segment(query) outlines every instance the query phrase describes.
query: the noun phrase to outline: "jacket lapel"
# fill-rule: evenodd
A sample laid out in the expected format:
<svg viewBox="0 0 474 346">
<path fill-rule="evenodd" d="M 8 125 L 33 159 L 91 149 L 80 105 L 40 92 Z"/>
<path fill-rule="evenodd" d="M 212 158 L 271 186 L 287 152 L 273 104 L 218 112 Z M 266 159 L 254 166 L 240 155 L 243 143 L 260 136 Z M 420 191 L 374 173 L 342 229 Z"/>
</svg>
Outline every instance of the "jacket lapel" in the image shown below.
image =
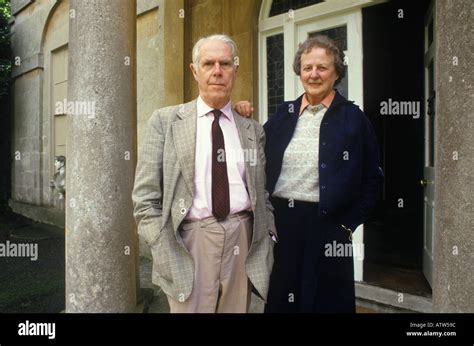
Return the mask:
<svg viewBox="0 0 474 346">
<path fill-rule="evenodd" d="M 186 184 L 192 196 L 194 196 L 194 185 L 193 181 L 194 177 L 195 163 L 196 133 L 197 111 L 196 100 L 193 101 L 180 106 L 177 115 L 180 120 L 173 122 L 172 129 L 175 148 L 181 170 Z"/>
<path fill-rule="evenodd" d="M 233 111 L 233 114 L 236 125 L 238 131 L 241 144 L 244 155 L 246 178 L 248 192 L 251 200 L 252 206 L 256 206 L 256 202 L 255 173 L 256 165 L 250 165 L 249 158 L 253 157 L 257 160 L 259 160 L 258 153 L 258 145 L 256 136 L 252 125 L 250 121 Z"/>
</svg>

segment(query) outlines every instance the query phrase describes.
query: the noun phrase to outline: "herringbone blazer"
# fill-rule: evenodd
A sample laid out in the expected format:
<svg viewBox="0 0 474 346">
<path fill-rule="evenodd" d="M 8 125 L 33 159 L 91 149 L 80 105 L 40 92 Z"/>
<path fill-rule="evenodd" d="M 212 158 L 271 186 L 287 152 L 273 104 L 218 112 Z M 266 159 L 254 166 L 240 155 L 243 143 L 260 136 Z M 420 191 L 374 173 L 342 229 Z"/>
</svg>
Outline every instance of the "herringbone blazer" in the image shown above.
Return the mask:
<svg viewBox="0 0 474 346">
<path fill-rule="evenodd" d="M 180 301 L 186 300 L 192 292 L 195 265 L 192 257 L 184 245 L 178 230 L 192 204 L 194 193 L 194 181 L 197 113 L 196 100 L 188 103 L 164 108 L 157 111 L 150 118 L 146 126 L 145 134 L 140 146 L 133 192 L 134 216 L 138 226 L 138 233 L 151 247 L 153 258 L 152 282 L 161 287 L 165 293 Z M 264 153 L 265 135 L 262 126 L 254 120 L 244 118 L 237 113 L 233 112 L 243 151 L 252 150 L 258 154 L 256 164 L 245 160 L 247 188 L 251 202 L 254 215 L 252 241 L 246 261 L 246 272 L 251 282 L 262 298 L 266 300 L 270 275 L 273 264 L 273 242 L 269 235 L 270 231 L 276 234 L 272 207 L 265 189 L 265 157 Z"/>
</svg>

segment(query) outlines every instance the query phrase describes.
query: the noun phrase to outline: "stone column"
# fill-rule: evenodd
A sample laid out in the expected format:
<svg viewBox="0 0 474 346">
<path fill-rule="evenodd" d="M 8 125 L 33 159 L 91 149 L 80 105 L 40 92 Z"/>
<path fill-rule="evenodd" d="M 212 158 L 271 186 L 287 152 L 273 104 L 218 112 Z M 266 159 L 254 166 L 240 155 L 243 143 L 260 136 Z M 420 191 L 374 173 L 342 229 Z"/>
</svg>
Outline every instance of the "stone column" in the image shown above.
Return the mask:
<svg viewBox="0 0 474 346">
<path fill-rule="evenodd" d="M 434 260 L 433 305 L 434 312 L 474 312 L 474 271 L 473 267 L 474 261 L 474 185 L 472 181 L 474 165 L 474 103 L 472 62 L 474 58 L 474 49 L 472 43 L 472 24 L 474 20 L 474 2 L 470 0 L 436 0 L 436 7 L 436 75 L 436 111 L 435 204 L 435 226 L 436 230 Z"/>
<path fill-rule="evenodd" d="M 68 115 L 66 211 L 66 312 L 132 312 L 136 310 L 137 284 L 136 280 L 135 253 L 136 237 L 134 231 L 131 196 L 135 165 L 136 119 L 136 0 L 72 0 L 70 7 Z"/>
</svg>

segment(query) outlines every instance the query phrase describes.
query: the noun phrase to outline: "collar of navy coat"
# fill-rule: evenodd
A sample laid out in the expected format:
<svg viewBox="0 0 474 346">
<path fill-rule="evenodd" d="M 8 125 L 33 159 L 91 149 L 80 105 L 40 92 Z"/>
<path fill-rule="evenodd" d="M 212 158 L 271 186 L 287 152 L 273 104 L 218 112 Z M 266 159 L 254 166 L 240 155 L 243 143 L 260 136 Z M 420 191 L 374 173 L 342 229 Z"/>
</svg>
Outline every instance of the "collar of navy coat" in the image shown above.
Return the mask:
<svg viewBox="0 0 474 346">
<path fill-rule="evenodd" d="M 281 171 L 282 164 L 284 153 L 293 136 L 299 117 L 299 112 L 303 96 L 302 95 L 295 100 L 283 103 L 278 109 L 276 113 L 264 126 L 267 136 L 267 141 L 265 151 L 267 158 L 266 175 L 267 173 L 267 191 L 272 194 Z M 335 124 L 343 121 L 344 106 L 348 105 L 354 107 L 353 102 L 346 99 L 336 90 L 336 94 L 330 106 L 323 117 L 321 124 L 320 137 L 320 150 L 319 157 L 322 164 L 318 168 L 320 179 L 320 184 L 324 184 L 326 177 L 326 172 L 320 171 L 323 164 L 326 169 L 326 164 L 320 159 L 330 154 L 327 151 L 330 140 L 335 141 L 331 135 L 332 131 L 337 131 L 340 124 Z M 325 194 L 320 192 L 320 206 L 324 215 Z M 330 127 L 327 125 L 333 123 Z"/>
<path fill-rule="evenodd" d="M 275 128 L 271 130 L 272 133 L 277 134 L 284 133 L 283 142 L 286 142 L 285 149 L 288 144 L 294 132 L 299 116 L 299 112 L 304 94 L 303 94 L 293 101 L 285 102 L 279 106 L 276 115 L 280 119 L 275 119 Z M 353 104 L 353 101 L 349 101 L 342 96 L 336 89 L 335 92 L 335 96 L 330 106 L 326 112 L 322 120 L 322 123 L 326 122 L 333 112 L 342 105 L 349 104 Z"/>
<path fill-rule="evenodd" d="M 266 152 L 267 154 L 274 149 L 281 154 L 281 159 L 283 158 L 283 154 L 293 135 L 299 118 L 299 112 L 304 94 L 303 94 L 293 101 L 285 102 L 279 106 L 276 113 L 264 126 L 267 136 L 267 141 Z M 327 125 L 330 118 L 336 114 L 341 105 L 352 104 L 354 103 L 346 99 L 335 89 L 336 93 L 333 101 L 323 117 L 321 124 L 322 126 Z M 273 192 L 274 185 L 270 183 L 270 191 Z M 271 150 L 267 150 L 269 146 L 275 146 Z"/>
<path fill-rule="evenodd" d="M 172 131 L 176 152 L 183 177 L 191 195 L 194 196 L 194 180 L 195 162 L 196 140 L 197 118 L 197 104 L 195 100 L 185 104 L 179 105 L 176 115 L 177 119 L 172 124 Z M 256 135 L 250 120 L 241 116 L 233 110 L 232 110 L 236 126 L 238 131 L 241 144 L 243 150 L 258 150 L 258 145 Z M 256 203 L 256 195 L 254 179 L 255 171 L 255 167 L 251 166 L 247 160 L 245 160 L 245 166 L 247 187 L 253 208 Z"/>
</svg>

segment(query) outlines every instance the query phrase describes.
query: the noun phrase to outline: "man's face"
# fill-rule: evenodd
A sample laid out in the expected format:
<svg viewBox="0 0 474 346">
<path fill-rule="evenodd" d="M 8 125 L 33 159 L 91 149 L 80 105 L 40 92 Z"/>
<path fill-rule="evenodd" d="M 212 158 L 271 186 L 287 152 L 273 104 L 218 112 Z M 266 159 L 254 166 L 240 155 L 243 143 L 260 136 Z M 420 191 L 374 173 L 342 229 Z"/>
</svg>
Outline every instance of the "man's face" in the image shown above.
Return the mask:
<svg viewBox="0 0 474 346">
<path fill-rule="evenodd" d="M 314 101 L 317 103 L 321 102 L 333 89 L 338 76 L 336 72 L 333 56 L 327 54 L 325 48 L 313 48 L 310 52 L 302 54 L 301 59 L 300 79 L 306 92 L 309 102 Z"/>
<path fill-rule="evenodd" d="M 203 44 L 200 49 L 200 53 L 199 68 L 196 69 L 192 63 L 191 67 L 194 77 L 198 84 L 200 95 L 209 106 L 216 108 L 221 108 L 229 102 L 236 75 L 237 68 L 232 59 L 232 55 L 230 46 L 223 42 L 219 41 L 208 41 Z"/>
</svg>

